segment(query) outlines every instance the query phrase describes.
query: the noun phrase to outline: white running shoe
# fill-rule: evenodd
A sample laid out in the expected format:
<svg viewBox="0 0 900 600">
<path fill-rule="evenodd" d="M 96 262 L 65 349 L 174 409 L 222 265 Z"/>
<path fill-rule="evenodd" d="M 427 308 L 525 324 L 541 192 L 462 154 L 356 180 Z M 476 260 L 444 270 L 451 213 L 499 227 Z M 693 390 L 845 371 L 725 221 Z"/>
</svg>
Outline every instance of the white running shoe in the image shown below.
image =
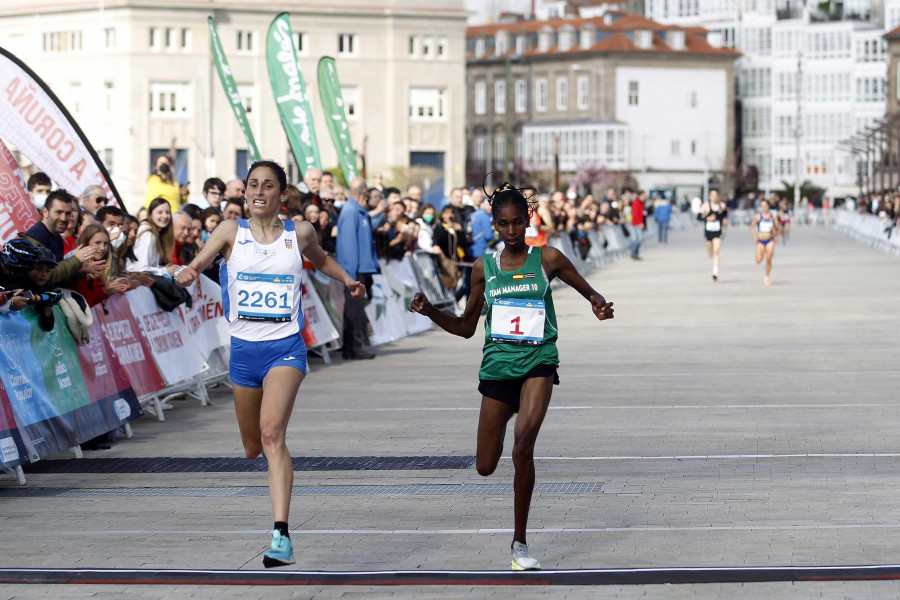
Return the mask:
<svg viewBox="0 0 900 600">
<path fill-rule="evenodd" d="M 526 545 L 519 542 L 514 542 L 512 548 L 512 570 L 516 571 L 533 570 L 537 570 L 541 569 L 541 565 L 539 564 L 538 560 L 530 556 Z"/>
</svg>

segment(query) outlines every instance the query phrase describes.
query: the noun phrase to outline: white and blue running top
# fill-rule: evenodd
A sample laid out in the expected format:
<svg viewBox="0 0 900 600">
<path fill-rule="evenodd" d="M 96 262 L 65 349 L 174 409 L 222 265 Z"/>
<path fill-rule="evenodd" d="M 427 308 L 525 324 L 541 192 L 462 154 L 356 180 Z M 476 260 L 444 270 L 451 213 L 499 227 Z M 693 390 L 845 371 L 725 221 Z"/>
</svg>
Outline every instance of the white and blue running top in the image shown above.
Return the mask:
<svg viewBox="0 0 900 600">
<path fill-rule="evenodd" d="M 247 220 L 241 219 L 230 257 L 220 270 L 224 313 L 229 324 L 230 336 L 252 342 L 282 339 L 298 333 L 304 326 L 301 305 L 302 260 L 293 220 L 283 220 L 284 230 L 279 238 L 271 244 L 265 245 L 254 240 Z"/>
</svg>

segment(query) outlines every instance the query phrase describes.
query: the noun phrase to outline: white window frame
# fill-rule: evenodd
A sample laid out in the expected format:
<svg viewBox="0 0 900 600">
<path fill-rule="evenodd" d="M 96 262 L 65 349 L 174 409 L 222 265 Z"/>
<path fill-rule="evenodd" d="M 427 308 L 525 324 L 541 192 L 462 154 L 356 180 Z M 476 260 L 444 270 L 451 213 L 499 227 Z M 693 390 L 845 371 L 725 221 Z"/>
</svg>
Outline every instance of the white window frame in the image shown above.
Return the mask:
<svg viewBox="0 0 900 600">
<path fill-rule="evenodd" d="M 435 54 L 434 49 L 434 38 L 431 36 L 424 36 L 422 42 L 422 59 L 433 59 Z"/>
<path fill-rule="evenodd" d="M 486 114 L 487 97 L 486 94 L 486 81 L 477 81 L 474 86 L 474 110 L 476 115 L 482 115 Z"/>
<path fill-rule="evenodd" d="M 481 165 L 486 164 L 486 139 L 483 135 L 475 138 L 474 151 L 475 159 L 476 163 L 481 164 Z"/>
<path fill-rule="evenodd" d="M 525 35 L 520 35 L 516 37 L 516 50 L 515 54 L 520 55 L 524 53 L 527 49 L 527 40 Z"/>
<path fill-rule="evenodd" d="M 573 45 L 572 40 L 572 32 L 568 31 L 560 31 L 558 39 L 558 49 L 561 51 L 567 51 L 571 49 Z"/>
<path fill-rule="evenodd" d="M 556 109 L 559 111 L 568 111 L 568 78 L 561 77 L 556 79 Z"/>
<path fill-rule="evenodd" d="M 583 50 L 587 50 L 591 48 L 594 44 L 593 43 L 594 36 L 593 35 L 594 31 L 590 29 L 586 29 L 581 31 L 579 37 L 580 37 L 579 42 L 580 48 Z"/>
<path fill-rule="evenodd" d="M 151 52 L 158 52 L 161 47 L 160 40 L 161 42 L 161 33 L 160 28 L 156 27 L 150 27 L 148 33 L 148 46 Z"/>
<path fill-rule="evenodd" d="M 179 47 L 182 52 L 190 52 L 192 48 L 192 29 L 184 27 L 180 29 L 179 36 Z"/>
<path fill-rule="evenodd" d="M 639 106 L 639 82 L 636 80 L 632 80 L 628 82 L 627 98 L 628 98 L 628 106 Z"/>
<path fill-rule="evenodd" d="M 648 30 L 636 30 L 635 35 L 636 39 L 635 40 L 636 46 L 641 49 L 651 49 L 653 46 L 653 34 Z"/>
<path fill-rule="evenodd" d="M 496 34 L 495 39 L 495 55 L 500 56 L 505 55 L 509 49 L 509 39 L 507 33 L 501 31 Z"/>
<path fill-rule="evenodd" d="M 486 51 L 486 42 L 484 38 L 479 37 L 475 41 L 475 58 L 481 58 L 485 55 Z"/>
<path fill-rule="evenodd" d="M 514 101 L 515 105 L 515 112 L 521 114 L 527 112 L 527 80 L 521 79 L 516 81 L 514 85 L 515 93 L 515 97 Z"/>
<path fill-rule="evenodd" d="M 672 140 L 671 143 L 671 154 L 674 156 L 679 156 L 680 154 L 680 141 L 678 140 Z"/>
<path fill-rule="evenodd" d="M 447 45 L 448 41 L 445 36 L 439 36 L 437 39 L 436 56 L 438 60 L 447 60 Z"/>
<path fill-rule="evenodd" d="M 548 32 L 543 32 L 539 34 L 539 46 L 538 48 L 539 52 L 547 52 L 550 48 L 552 34 Z"/>
<path fill-rule="evenodd" d="M 539 112 L 546 112 L 548 109 L 548 82 L 546 78 L 535 79 L 535 109 Z"/>
<path fill-rule="evenodd" d="M 296 52 L 298 56 L 308 56 L 308 51 L 307 34 L 304 32 L 293 31 L 292 34 L 294 47 Z"/>
<path fill-rule="evenodd" d="M 166 52 L 172 52 L 176 51 L 179 45 L 178 41 L 176 37 L 180 38 L 180 32 L 178 29 L 171 27 L 164 28 L 164 47 Z"/>
<path fill-rule="evenodd" d="M 348 33 L 340 33 L 338 36 L 338 56 L 353 57 L 358 56 L 359 50 L 358 37 L 356 34 Z"/>
<path fill-rule="evenodd" d="M 579 110 L 589 110 L 590 81 L 588 76 L 578 76 L 576 81 L 577 93 L 576 91 L 577 99 L 577 106 Z"/>
<path fill-rule="evenodd" d="M 341 87 L 341 94 L 344 105 L 344 109 L 346 117 L 349 122 L 360 120 L 361 106 L 361 101 L 360 86 L 354 85 L 342 86 Z"/>
<path fill-rule="evenodd" d="M 495 114 L 505 114 L 506 110 L 506 104 L 507 98 L 506 85 L 504 80 L 496 80 L 494 83 L 494 110 Z"/>
<path fill-rule="evenodd" d="M 190 98 L 191 88 L 189 83 L 171 82 L 151 82 L 149 85 L 150 97 L 149 115 L 157 117 L 180 118 L 186 118 L 190 116 Z"/>
<path fill-rule="evenodd" d="M 256 36 L 254 31 L 250 30 L 237 30 L 235 33 L 235 48 L 237 54 L 251 54 L 255 51 L 256 43 Z"/>
<path fill-rule="evenodd" d="M 419 37 L 415 35 L 408 35 L 408 43 L 407 52 L 409 58 L 417 58 L 419 55 Z"/>
<path fill-rule="evenodd" d="M 499 135 L 494 138 L 494 149 L 493 147 L 494 155 L 494 162 L 499 165 L 500 163 L 504 162 L 504 157 L 506 149 L 505 146 L 505 136 Z M 501 168 L 506 168 L 506 166 L 502 164 Z"/>
<path fill-rule="evenodd" d="M 117 33 L 115 28 L 104 28 L 104 44 L 105 48 L 109 49 L 116 48 L 117 44 Z"/>
<path fill-rule="evenodd" d="M 252 84 L 236 84 L 237 91 L 241 99 L 241 102 L 248 117 L 254 119 L 258 117 L 259 113 L 259 104 L 258 91 L 256 86 Z"/>
</svg>

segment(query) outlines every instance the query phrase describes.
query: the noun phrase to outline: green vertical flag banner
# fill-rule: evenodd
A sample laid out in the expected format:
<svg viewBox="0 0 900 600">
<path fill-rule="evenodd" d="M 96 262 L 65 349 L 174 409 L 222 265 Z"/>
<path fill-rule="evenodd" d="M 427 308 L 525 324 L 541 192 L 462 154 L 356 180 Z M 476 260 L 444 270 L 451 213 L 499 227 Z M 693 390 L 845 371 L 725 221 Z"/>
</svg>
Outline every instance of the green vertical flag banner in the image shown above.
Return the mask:
<svg viewBox="0 0 900 600">
<path fill-rule="evenodd" d="M 351 143 L 348 126 L 334 59 L 330 57 L 322 57 L 318 64 L 318 87 L 327 126 L 341 166 L 345 179 L 348 183 L 357 176 L 355 155 Z"/>
<path fill-rule="evenodd" d="M 260 161 L 260 154 L 255 142 L 244 108 L 221 44 L 213 18 L 209 16 L 208 21 L 211 38 L 211 47 L 213 56 L 222 85 L 240 127 L 244 135 L 253 161 Z"/>
<path fill-rule="evenodd" d="M 309 167 L 322 168 L 307 92 L 294 45 L 288 13 L 280 13 L 271 23 L 267 38 L 267 67 L 270 81 L 282 124 L 298 167 L 304 174 Z"/>
</svg>

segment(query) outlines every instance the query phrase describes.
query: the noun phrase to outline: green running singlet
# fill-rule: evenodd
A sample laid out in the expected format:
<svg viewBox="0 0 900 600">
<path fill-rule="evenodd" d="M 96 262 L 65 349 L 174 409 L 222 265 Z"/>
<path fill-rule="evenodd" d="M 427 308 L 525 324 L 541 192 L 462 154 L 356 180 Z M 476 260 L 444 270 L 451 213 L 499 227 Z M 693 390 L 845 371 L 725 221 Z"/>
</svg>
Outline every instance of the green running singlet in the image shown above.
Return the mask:
<svg viewBox="0 0 900 600">
<path fill-rule="evenodd" d="M 511 271 L 500 270 L 500 251 L 482 257 L 485 277 L 485 301 L 488 309 L 485 325 L 486 334 L 479 380 L 507 380 L 523 378 L 534 366 L 545 364 L 559 366 L 559 356 L 555 342 L 558 336 L 556 317 L 548 278 L 542 266 L 542 247 L 530 247 L 525 264 L 521 268 Z"/>
</svg>

